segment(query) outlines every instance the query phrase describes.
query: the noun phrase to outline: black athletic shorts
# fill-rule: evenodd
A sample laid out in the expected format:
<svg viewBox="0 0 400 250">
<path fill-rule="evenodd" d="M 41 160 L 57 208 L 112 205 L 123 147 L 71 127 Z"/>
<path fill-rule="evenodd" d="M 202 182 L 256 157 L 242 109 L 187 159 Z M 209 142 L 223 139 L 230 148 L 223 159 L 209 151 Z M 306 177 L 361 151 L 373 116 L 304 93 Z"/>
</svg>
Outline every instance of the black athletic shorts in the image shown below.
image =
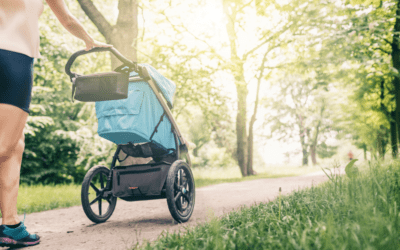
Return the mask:
<svg viewBox="0 0 400 250">
<path fill-rule="evenodd" d="M 9 104 L 20 108 L 30 114 L 29 108 L 31 100 L 32 87 L 33 81 L 33 63 L 34 59 L 26 55 L 19 53 L 0 49 L 0 103 Z"/>
</svg>

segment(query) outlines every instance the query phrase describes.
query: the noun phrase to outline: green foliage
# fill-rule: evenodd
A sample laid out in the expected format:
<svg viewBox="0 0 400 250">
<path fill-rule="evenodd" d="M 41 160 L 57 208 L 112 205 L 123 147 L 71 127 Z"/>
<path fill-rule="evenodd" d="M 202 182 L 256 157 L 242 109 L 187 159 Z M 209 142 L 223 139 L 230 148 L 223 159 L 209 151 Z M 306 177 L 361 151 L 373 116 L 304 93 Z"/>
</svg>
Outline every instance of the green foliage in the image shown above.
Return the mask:
<svg viewBox="0 0 400 250">
<path fill-rule="evenodd" d="M 381 6 L 383 1 L 381 0 L 350 0 L 350 3 L 354 5 L 361 5 L 359 4 L 366 5 L 371 5 L 371 3 L 374 7 L 378 7 Z"/>
<path fill-rule="evenodd" d="M 79 152 L 79 148 L 75 140 L 55 135 L 51 133 L 51 127 L 48 126 L 41 129 L 33 135 L 28 134 L 25 138 L 26 149 L 25 150 L 21 167 L 21 181 L 24 183 L 42 183 L 46 184 L 51 183 L 60 183 L 78 181 L 82 181 L 85 173 L 80 169 L 75 168 L 75 164 Z"/>
<path fill-rule="evenodd" d="M 346 165 L 345 170 L 346 174 L 349 178 L 353 178 L 357 176 L 359 172 L 358 168 L 354 165 L 357 160 L 358 162 L 358 159 L 354 159 L 352 160 Z"/>
<path fill-rule="evenodd" d="M 332 146 L 328 145 L 324 142 L 321 142 L 317 147 L 317 153 L 320 158 L 329 158 L 336 154 L 338 146 Z"/>
</svg>

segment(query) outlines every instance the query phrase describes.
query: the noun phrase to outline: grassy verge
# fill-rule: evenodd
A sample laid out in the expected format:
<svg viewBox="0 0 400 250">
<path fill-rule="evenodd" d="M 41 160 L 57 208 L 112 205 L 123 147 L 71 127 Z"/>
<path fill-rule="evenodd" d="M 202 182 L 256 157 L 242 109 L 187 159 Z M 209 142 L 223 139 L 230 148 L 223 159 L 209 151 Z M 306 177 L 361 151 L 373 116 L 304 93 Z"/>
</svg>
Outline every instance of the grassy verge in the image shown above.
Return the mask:
<svg viewBox="0 0 400 250">
<path fill-rule="evenodd" d="M 140 248 L 147 249 L 400 249 L 400 226 L 399 215 L 400 193 L 400 161 L 385 164 L 378 164 L 371 166 L 354 178 L 331 175 L 331 181 L 317 187 L 301 190 L 271 202 L 250 207 L 244 207 L 219 219 L 213 218 L 203 225 L 175 234 L 164 233 L 154 242 L 145 244 Z"/>
<path fill-rule="evenodd" d="M 71 184 L 65 184 L 63 185 L 31 185 L 33 186 L 22 185 L 20 186 L 17 204 L 18 213 L 23 214 L 24 212 L 29 213 L 44 211 L 53 209 L 58 208 L 69 207 L 81 204 L 80 195 L 81 189 L 81 185 Z"/>
<path fill-rule="evenodd" d="M 81 185 L 75 184 L 69 184 L 65 185 L 31 185 L 33 186 L 23 185 L 20 186 L 17 206 L 18 208 L 18 213 L 23 214 L 24 212 L 29 213 L 44 211 L 58 208 L 62 208 L 74 206 L 81 204 L 80 195 L 81 189 Z M 262 169 L 264 172 L 257 175 L 243 178 L 240 177 L 240 172 L 238 168 L 227 168 L 223 169 L 219 168 L 214 168 L 192 169 L 195 177 L 196 188 L 222 183 L 246 181 L 263 178 L 276 178 L 281 177 L 294 176 L 320 170 L 319 168 L 280 167 L 282 168 L 272 168 Z"/>
</svg>

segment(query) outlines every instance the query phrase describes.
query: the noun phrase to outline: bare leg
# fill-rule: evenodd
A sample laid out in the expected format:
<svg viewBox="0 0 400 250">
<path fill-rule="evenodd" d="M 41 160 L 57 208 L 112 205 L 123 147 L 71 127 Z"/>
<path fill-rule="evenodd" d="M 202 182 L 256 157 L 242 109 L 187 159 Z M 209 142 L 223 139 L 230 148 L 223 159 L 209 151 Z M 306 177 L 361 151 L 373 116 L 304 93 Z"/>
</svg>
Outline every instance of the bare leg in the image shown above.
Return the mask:
<svg viewBox="0 0 400 250">
<path fill-rule="evenodd" d="M 19 185 L 22 156 L 25 147 L 23 130 L 29 114 L 17 107 L 6 104 L 0 104 L 0 209 L 2 213 L 2 224 L 11 225 L 20 223 L 17 212 L 17 200 Z"/>
</svg>

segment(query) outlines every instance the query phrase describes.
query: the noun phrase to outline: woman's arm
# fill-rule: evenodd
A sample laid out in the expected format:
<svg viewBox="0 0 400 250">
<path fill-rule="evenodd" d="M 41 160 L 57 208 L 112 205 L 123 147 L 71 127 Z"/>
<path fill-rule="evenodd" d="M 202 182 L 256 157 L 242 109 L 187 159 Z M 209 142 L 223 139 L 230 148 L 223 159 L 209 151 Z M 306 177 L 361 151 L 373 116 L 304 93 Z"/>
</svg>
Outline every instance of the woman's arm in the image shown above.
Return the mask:
<svg viewBox="0 0 400 250">
<path fill-rule="evenodd" d="M 70 33 L 84 41 L 86 45 L 86 51 L 94 47 L 113 47 L 110 45 L 96 41 L 89 35 L 82 25 L 71 13 L 68 9 L 64 1 L 65 0 L 46 0 L 47 3 L 56 16 L 60 22 Z"/>
</svg>

